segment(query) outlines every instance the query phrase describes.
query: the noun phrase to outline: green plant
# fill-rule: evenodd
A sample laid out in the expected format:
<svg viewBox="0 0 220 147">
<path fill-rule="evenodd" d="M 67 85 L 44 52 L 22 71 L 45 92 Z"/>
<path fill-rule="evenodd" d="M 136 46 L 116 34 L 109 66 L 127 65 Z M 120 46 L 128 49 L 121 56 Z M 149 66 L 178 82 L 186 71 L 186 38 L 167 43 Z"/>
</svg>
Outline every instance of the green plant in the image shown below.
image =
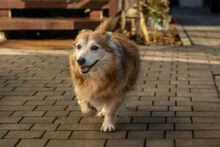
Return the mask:
<svg viewBox="0 0 220 147">
<path fill-rule="evenodd" d="M 162 25 L 164 19 L 168 20 L 170 19 L 169 12 L 169 0 L 142 0 L 143 13 L 144 13 L 147 18 L 149 17 L 153 18 L 155 22 L 159 22 L 160 25 Z"/>
</svg>

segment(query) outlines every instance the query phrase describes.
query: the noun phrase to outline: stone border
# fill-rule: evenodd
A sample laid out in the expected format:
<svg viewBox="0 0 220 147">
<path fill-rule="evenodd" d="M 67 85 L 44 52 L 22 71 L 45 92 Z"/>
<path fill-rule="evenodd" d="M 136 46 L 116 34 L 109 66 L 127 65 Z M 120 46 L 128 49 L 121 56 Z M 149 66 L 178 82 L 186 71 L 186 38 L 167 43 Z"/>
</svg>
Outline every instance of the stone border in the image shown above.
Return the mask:
<svg viewBox="0 0 220 147">
<path fill-rule="evenodd" d="M 215 84 L 217 91 L 217 92 L 219 96 L 220 99 L 220 75 L 218 74 L 213 74 L 213 76 Z"/>
<path fill-rule="evenodd" d="M 179 35 L 181 42 L 182 40 L 183 46 L 189 46 L 193 45 L 188 36 L 184 29 L 184 28 L 181 24 L 177 19 L 174 20 L 176 27 L 177 31 Z"/>
</svg>

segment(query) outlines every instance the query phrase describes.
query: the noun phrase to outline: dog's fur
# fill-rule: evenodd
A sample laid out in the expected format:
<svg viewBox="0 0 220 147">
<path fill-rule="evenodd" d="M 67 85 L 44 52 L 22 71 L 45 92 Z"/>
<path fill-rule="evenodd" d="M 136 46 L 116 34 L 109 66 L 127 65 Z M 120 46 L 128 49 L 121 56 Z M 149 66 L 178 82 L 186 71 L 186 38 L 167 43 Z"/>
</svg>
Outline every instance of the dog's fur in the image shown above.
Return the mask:
<svg viewBox="0 0 220 147">
<path fill-rule="evenodd" d="M 125 94 L 132 89 L 134 84 L 136 80 L 139 69 L 139 57 L 138 50 L 133 42 L 130 41 L 125 37 L 121 34 L 109 32 L 106 26 L 111 26 L 109 19 L 99 26 L 95 31 L 89 30 L 83 30 L 79 33 L 74 42 L 73 50 L 70 55 L 70 70 L 74 86 L 75 93 L 80 105 L 82 113 L 86 115 L 95 115 L 99 107 L 102 110 L 97 113 L 98 116 L 104 116 L 104 121 L 102 125 L 101 130 L 105 132 L 110 132 L 115 130 L 114 119 L 117 110 L 124 100 Z M 87 61 L 82 65 L 78 65 L 80 64 L 76 62 L 79 58 L 83 58 Z M 96 45 L 96 50 L 92 50 L 91 46 Z M 89 68 L 89 66 L 95 64 L 93 67 Z M 87 74 L 82 72 L 86 70 Z M 80 49 L 78 48 L 80 44 Z"/>
</svg>

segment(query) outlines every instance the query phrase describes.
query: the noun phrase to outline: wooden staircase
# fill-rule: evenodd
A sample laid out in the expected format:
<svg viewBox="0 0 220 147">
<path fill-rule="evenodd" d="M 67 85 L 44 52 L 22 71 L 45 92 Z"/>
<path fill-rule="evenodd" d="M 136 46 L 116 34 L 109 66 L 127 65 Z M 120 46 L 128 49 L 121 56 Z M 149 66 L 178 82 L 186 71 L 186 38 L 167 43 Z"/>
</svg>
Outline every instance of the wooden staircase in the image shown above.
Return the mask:
<svg viewBox="0 0 220 147">
<path fill-rule="evenodd" d="M 115 0 L 111 1 L 112 0 L 0 0 L 0 31 L 31 30 L 67 30 L 90 29 L 94 29 L 100 23 L 103 18 L 103 9 L 109 10 L 109 6 L 112 5 Z M 49 12 L 51 10 L 61 10 L 59 9 L 66 10 L 88 10 L 88 16 L 68 17 L 61 16 L 53 17 L 32 17 L 18 16 L 14 16 L 13 10 L 35 10 L 40 13 L 41 10 L 45 10 Z M 111 14 L 114 14 L 111 12 L 110 10 Z"/>
</svg>

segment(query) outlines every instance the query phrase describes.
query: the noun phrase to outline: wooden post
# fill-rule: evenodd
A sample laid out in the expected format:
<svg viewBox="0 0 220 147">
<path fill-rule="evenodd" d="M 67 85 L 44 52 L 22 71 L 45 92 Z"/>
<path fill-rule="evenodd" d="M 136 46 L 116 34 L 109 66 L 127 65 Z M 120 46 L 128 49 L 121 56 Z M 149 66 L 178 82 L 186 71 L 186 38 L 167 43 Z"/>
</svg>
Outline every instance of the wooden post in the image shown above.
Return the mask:
<svg viewBox="0 0 220 147">
<path fill-rule="evenodd" d="M 140 16 L 139 18 L 140 14 L 139 16 L 141 10 L 140 9 L 140 0 L 137 0 L 137 13 L 138 15 L 136 19 L 136 42 L 139 43 L 141 42 L 141 37 L 142 35 L 140 27 Z"/>
<path fill-rule="evenodd" d="M 118 6 L 119 8 L 119 0 L 109 0 L 109 15 L 110 17 L 115 16 L 119 9 Z"/>
<path fill-rule="evenodd" d="M 136 42 L 141 42 L 142 38 L 144 39 L 144 43 L 147 44 L 149 43 L 149 35 L 147 27 L 145 21 L 144 15 L 142 11 L 142 5 L 141 5 L 143 1 L 141 0 L 137 0 L 138 11 L 139 17 L 138 19 L 137 17 L 137 23 L 136 27 L 137 25 L 136 36 Z"/>
<path fill-rule="evenodd" d="M 89 12 L 89 17 L 93 19 L 102 19 L 103 17 L 103 15 L 102 10 L 91 10 L 90 14 Z"/>
<path fill-rule="evenodd" d="M 8 9 L 0 9 L 0 18 L 10 18 L 11 16 L 11 11 Z M 4 32 L 2 31 L 0 31 L 0 42 L 4 42 L 3 41 L 7 40 Z"/>
<path fill-rule="evenodd" d="M 121 32 L 123 33 L 125 31 L 126 23 L 126 18 L 125 14 L 126 16 L 125 11 L 125 0 L 122 0 L 121 3 L 121 19 L 120 24 Z"/>
</svg>

